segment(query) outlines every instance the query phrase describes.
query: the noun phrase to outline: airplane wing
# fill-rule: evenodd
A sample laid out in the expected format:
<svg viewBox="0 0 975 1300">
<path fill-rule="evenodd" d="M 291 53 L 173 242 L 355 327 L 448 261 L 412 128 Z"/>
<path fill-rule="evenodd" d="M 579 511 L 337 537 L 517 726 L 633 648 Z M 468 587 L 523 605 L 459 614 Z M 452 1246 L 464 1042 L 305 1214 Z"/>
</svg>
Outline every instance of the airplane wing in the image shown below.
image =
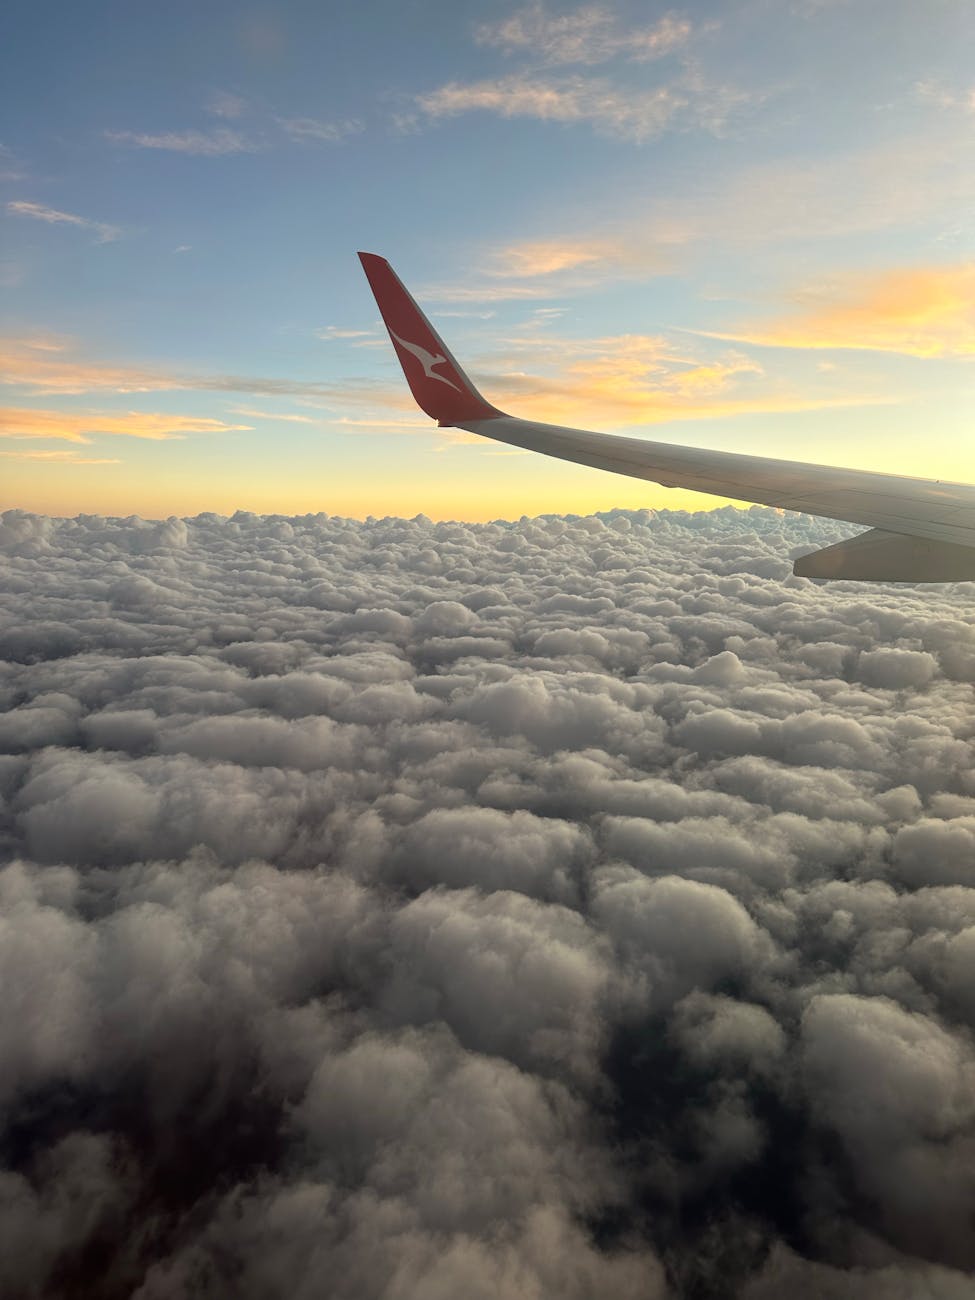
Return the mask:
<svg viewBox="0 0 975 1300">
<path fill-rule="evenodd" d="M 440 425 L 461 428 L 492 439 L 573 462 L 673 487 L 691 489 L 744 501 L 866 525 L 870 531 L 796 560 L 794 570 L 799 576 L 909 582 L 975 580 L 975 486 L 704 449 L 561 427 L 515 418 L 495 408 L 475 388 L 384 257 L 358 253 L 411 391 L 419 406 Z"/>
</svg>

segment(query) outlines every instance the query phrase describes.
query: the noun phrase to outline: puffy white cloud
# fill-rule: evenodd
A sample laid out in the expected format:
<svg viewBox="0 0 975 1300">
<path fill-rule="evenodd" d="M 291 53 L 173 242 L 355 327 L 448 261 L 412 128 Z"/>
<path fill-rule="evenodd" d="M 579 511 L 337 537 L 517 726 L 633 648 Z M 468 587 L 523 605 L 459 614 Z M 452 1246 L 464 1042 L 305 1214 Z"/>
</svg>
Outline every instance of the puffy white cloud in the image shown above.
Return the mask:
<svg viewBox="0 0 975 1300">
<path fill-rule="evenodd" d="M 565 1072 L 591 1073 L 598 1046 L 605 1032 L 601 1021 L 610 975 L 605 944 L 600 944 L 578 913 L 555 906 L 544 906 L 518 895 L 496 891 L 486 898 L 475 892 L 447 893 L 429 891 L 403 908 L 391 925 L 387 958 L 393 969 L 380 1003 L 397 1021 L 444 1022 L 466 1046 L 544 1070 L 557 1062 Z"/>
<path fill-rule="evenodd" d="M 346 1297 L 771 1295 L 960 1296 L 970 1289 L 975 1134 L 975 788 L 970 759 L 974 589 L 819 585 L 789 576 L 783 554 L 842 537 L 841 526 L 760 509 L 702 515 L 640 511 L 484 525 L 241 515 L 161 521 L 0 515 L 0 1097 L 3 1101 L 0 1290 L 15 1296 L 49 1295 L 63 1277 L 92 1296 L 316 1296 L 340 1279 Z"/>
<path fill-rule="evenodd" d="M 729 892 L 715 886 L 667 874 L 651 881 L 634 871 L 609 868 L 597 875 L 593 913 L 618 946 L 623 961 L 647 977 L 651 1002 L 668 1001 L 693 988 L 711 990 L 729 979 L 744 979 L 756 968 L 773 960 L 773 946 L 745 909 Z"/>
<path fill-rule="evenodd" d="M 465 807 L 434 809 L 405 829 L 399 841 L 400 875 L 413 889 L 434 888 L 438 883 L 459 888 L 468 885 L 488 890 L 517 890 L 538 898 L 578 904 L 582 895 L 585 869 L 594 856 L 591 839 L 582 828 L 554 818 L 541 818 L 522 810 L 507 814 L 493 809 Z"/>
<path fill-rule="evenodd" d="M 930 653 L 886 648 L 862 652 L 858 661 L 858 677 L 869 684 L 894 690 L 922 686 L 933 678 L 938 668 L 937 660 Z"/>
</svg>

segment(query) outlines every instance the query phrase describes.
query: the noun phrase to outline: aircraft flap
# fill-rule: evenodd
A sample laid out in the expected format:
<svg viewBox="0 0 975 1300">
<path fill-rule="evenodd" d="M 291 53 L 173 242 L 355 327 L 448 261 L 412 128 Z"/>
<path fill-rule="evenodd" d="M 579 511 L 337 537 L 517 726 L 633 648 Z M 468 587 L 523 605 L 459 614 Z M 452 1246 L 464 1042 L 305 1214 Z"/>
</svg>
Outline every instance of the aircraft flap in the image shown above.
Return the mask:
<svg viewBox="0 0 975 1300">
<path fill-rule="evenodd" d="M 860 535 L 799 558 L 794 562 L 794 574 L 804 577 L 871 581 L 942 582 L 975 580 L 975 548 L 916 536 L 872 529 Z"/>
</svg>

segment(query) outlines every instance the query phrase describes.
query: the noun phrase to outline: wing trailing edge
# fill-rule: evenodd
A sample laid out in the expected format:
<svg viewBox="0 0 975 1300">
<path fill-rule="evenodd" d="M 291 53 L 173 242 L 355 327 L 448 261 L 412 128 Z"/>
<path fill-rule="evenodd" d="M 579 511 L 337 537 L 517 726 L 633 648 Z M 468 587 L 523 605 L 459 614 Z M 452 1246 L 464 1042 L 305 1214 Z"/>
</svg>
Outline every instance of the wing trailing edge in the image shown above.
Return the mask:
<svg viewBox="0 0 975 1300">
<path fill-rule="evenodd" d="M 386 260 L 372 253 L 358 254 L 411 391 L 420 408 L 441 425 L 459 427 L 488 438 L 572 462 L 628 476 L 748 502 L 865 525 L 872 531 L 796 560 L 794 570 L 799 576 L 870 581 L 939 582 L 975 579 L 975 486 L 712 450 L 548 425 L 513 417 L 496 408 L 479 393 Z"/>
</svg>

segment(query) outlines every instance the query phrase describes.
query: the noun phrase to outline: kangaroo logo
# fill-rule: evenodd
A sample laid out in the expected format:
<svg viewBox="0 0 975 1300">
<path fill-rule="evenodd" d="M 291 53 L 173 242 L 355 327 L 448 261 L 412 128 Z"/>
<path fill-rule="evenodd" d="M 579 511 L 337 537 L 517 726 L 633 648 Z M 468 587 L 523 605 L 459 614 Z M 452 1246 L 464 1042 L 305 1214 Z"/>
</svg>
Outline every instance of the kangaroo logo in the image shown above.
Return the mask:
<svg viewBox="0 0 975 1300">
<path fill-rule="evenodd" d="M 391 330 L 391 335 L 397 343 L 420 361 L 426 377 L 446 384 L 457 391 L 462 392 L 458 385 L 441 375 L 434 373 L 432 367 L 442 364 L 447 363 L 447 358 L 441 353 L 434 354 L 421 346 L 403 339 Z"/>
</svg>

